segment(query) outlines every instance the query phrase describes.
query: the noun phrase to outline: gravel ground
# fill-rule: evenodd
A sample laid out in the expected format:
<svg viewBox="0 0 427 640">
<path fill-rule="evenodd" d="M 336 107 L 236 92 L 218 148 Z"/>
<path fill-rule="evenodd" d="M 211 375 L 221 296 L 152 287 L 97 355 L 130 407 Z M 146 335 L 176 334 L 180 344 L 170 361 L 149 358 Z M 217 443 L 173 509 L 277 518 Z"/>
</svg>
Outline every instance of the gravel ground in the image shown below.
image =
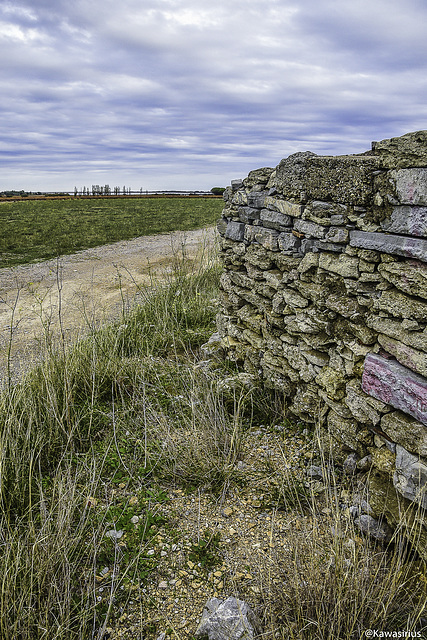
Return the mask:
<svg viewBox="0 0 427 640">
<path fill-rule="evenodd" d="M 0 378 L 6 379 L 9 361 L 12 378 L 17 379 L 21 371 L 27 367 L 29 362 L 37 360 L 47 340 L 63 335 L 67 341 L 72 341 L 90 327 L 118 316 L 124 306 L 130 306 L 137 296 L 140 288 L 149 285 L 151 276 L 159 277 L 170 269 L 175 255 L 184 255 L 189 260 L 193 259 L 205 248 L 212 247 L 215 240 L 214 227 L 206 229 L 147 236 L 81 251 L 77 253 L 38 263 L 0 269 Z"/>
<path fill-rule="evenodd" d="M 179 489 L 169 489 L 168 501 L 154 505 L 155 510 L 166 518 L 167 526 L 160 530 L 155 541 L 150 543 L 150 551 L 157 560 L 157 569 L 146 583 L 133 587 L 119 617 L 107 627 L 105 639 L 155 640 L 164 633 L 177 640 L 191 640 L 199 623 L 204 606 L 208 599 L 214 597 L 225 599 L 231 595 L 246 601 L 264 622 L 263 639 L 285 638 L 276 625 L 274 612 L 270 608 L 272 596 L 281 588 L 286 567 L 293 559 L 292 541 L 298 531 L 305 537 L 315 527 L 318 535 L 330 536 L 331 522 L 329 509 L 323 509 L 321 496 L 324 486 L 318 481 L 306 482 L 305 469 L 313 457 L 312 438 L 309 434 L 288 433 L 281 428 L 275 429 L 263 427 L 250 430 L 245 439 L 241 459 L 236 467 L 238 480 L 217 496 L 198 490 L 189 493 Z M 283 480 L 290 472 L 305 485 L 306 491 L 319 493 L 319 515 L 305 514 L 300 510 L 278 508 L 277 489 L 283 486 Z M 206 530 L 219 536 L 216 562 L 208 568 L 190 559 L 192 547 L 203 537 Z M 108 593 L 109 582 L 107 573 L 105 582 L 100 582 L 100 595 Z M 125 536 L 119 543 L 126 545 Z"/>
</svg>

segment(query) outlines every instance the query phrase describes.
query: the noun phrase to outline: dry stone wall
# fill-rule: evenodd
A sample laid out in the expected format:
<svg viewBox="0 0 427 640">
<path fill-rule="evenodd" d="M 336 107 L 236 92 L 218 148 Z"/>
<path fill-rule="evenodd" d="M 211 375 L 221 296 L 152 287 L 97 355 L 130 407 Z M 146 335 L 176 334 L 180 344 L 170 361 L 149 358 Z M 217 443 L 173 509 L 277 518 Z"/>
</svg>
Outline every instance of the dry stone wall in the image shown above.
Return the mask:
<svg viewBox="0 0 427 640">
<path fill-rule="evenodd" d="M 423 509 L 427 507 L 427 216 L 427 130 L 372 144 L 372 150 L 363 154 L 333 157 L 319 156 L 309 152 L 297 153 L 281 161 L 277 167 L 252 170 L 244 180 L 234 180 L 224 193 L 225 207 L 218 226 L 224 270 L 221 279 L 221 309 L 217 321 L 221 344 L 228 357 L 242 363 L 247 372 L 263 378 L 265 384 L 284 392 L 289 413 L 321 426 L 324 443 L 335 458 L 343 460 L 351 451 L 369 467 L 369 502 L 375 514 L 385 513 L 391 525 L 408 518 L 408 526 L 423 520 Z M 423 529 L 420 539 L 425 547 L 427 530 Z"/>
</svg>

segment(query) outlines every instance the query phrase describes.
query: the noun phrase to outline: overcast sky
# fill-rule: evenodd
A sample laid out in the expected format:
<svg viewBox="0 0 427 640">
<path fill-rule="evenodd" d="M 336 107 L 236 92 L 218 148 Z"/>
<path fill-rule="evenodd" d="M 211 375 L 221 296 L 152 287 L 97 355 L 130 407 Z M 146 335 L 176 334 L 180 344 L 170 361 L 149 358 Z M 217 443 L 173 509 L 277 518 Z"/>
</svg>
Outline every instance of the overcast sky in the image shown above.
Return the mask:
<svg viewBox="0 0 427 640">
<path fill-rule="evenodd" d="M 53 190 L 103 184 L 149 189 L 205 189 L 226 185 L 256 168 L 277 165 L 280 159 L 294 152 L 310 150 L 320 154 L 356 153 L 369 149 L 372 142 L 427 127 L 427 0 L 203 0 L 0 0 L 0 189 Z"/>
</svg>

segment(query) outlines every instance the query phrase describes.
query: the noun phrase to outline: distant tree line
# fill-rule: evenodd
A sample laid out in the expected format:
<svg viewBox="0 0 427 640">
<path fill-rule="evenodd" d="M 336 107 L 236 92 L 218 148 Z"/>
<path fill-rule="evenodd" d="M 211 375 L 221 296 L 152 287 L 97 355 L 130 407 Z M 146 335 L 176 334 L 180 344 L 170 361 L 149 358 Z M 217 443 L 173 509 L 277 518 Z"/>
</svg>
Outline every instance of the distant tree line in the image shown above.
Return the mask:
<svg viewBox="0 0 427 640">
<path fill-rule="evenodd" d="M 5 190 L 0 192 L 0 197 L 6 198 L 50 195 L 61 196 L 68 196 L 73 193 L 75 197 L 82 196 L 107 196 L 114 195 L 114 196 L 138 194 L 143 195 L 166 193 L 164 194 L 199 194 L 199 195 L 211 193 L 218 196 L 223 194 L 225 189 L 221 187 L 213 187 L 209 192 L 197 191 L 180 191 L 176 190 L 170 191 L 151 191 L 145 190 L 141 187 L 138 191 L 131 190 L 130 187 L 123 186 L 122 188 L 118 186 L 112 188 L 107 184 L 105 185 L 92 185 L 91 188 L 85 186 L 79 189 L 74 186 L 74 192 L 30 192 L 22 190 Z"/>
<path fill-rule="evenodd" d="M 42 193 L 40 192 L 27 192 L 23 190 L 7 190 L 0 192 L 0 197 L 27 197 L 33 195 L 42 195 Z"/>
<path fill-rule="evenodd" d="M 91 188 L 85 186 L 79 190 L 76 186 L 74 189 L 74 196 L 82 195 L 87 196 L 91 195 L 94 196 L 126 195 L 130 195 L 132 192 L 130 187 L 123 186 L 123 188 L 118 186 L 111 188 L 109 184 L 104 185 L 92 185 Z M 142 188 L 140 190 L 141 195 L 143 193 Z"/>
</svg>

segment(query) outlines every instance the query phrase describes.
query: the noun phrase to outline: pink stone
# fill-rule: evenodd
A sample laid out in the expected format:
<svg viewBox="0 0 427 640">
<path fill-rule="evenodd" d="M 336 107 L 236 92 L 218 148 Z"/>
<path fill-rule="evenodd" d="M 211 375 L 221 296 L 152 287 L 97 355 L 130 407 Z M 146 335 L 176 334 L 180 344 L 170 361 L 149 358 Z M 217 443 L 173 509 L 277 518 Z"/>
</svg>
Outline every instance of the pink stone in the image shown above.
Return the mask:
<svg viewBox="0 0 427 640">
<path fill-rule="evenodd" d="M 427 379 L 405 367 L 396 361 L 374 353 L 369 353 L 365 359 L 362 380 L 362 389 L 368 394 L 412 416 L 427 426 Z"/>
</svg>

